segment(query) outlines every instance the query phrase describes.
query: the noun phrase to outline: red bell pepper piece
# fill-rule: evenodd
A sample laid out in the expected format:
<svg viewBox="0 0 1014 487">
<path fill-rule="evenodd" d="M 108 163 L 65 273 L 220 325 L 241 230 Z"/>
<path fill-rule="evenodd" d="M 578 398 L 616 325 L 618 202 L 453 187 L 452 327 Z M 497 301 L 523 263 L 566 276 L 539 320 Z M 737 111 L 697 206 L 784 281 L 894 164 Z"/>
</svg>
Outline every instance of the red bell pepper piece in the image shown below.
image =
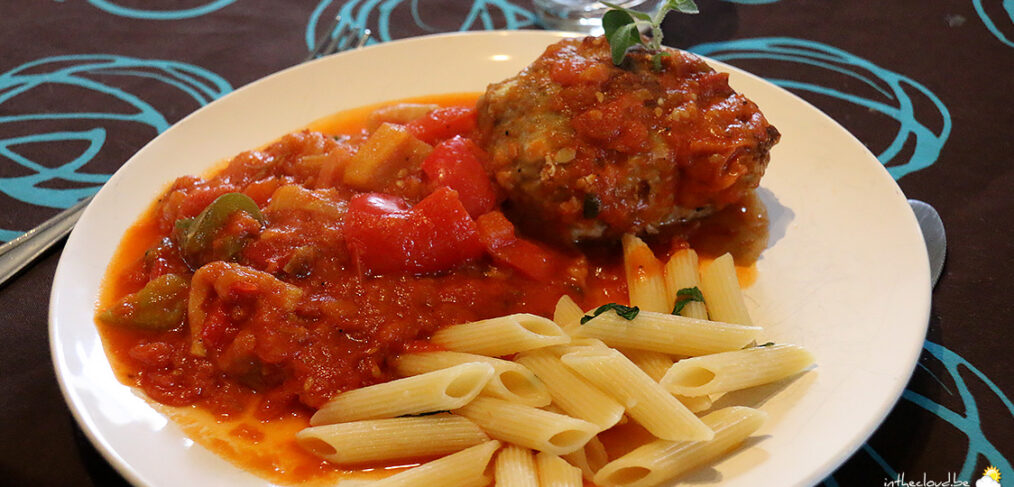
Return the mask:
<svg viewBox="0 0 1014 487">
<path fill-rule="evenodd" d="M 440 143 L 423 162 L 421 166 L 428 178 L 438 186 L 446 186 L 456 191 L 461 202 L 471 216 L 475 218 L 493 209 L 496 204 L 496 194 L 491 181 L 484 169 L 481 160 L 485 158 L 485 154 L 472 140 L 459 136 L 455 136 Z"/>
</svg>

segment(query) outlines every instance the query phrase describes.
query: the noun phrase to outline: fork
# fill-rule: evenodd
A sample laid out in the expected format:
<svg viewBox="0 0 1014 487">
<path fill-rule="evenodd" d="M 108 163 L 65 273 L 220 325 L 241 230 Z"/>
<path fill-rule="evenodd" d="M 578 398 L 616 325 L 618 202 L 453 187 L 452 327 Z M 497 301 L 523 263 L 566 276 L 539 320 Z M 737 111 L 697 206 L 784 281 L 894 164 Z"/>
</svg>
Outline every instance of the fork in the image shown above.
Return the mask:
<svg viewBox="0 0 1014 487">
<path fill-rule="evenodd" d="M 88 196 L 76 204 L 66 209 L 20 236 L 0 246 L 0 286 L 30 263 L 34 261 L 57 242 L 71 231 L 94 196 Z M 347 23 L 343 23 L 340 14 L 322 36 L 316 42 L 314 50 L 302 62 L 309 61 L 335 53 L 359 48 L 365 45 L 371 34 L 369 29 L 355 30 Z"/>
</svg>

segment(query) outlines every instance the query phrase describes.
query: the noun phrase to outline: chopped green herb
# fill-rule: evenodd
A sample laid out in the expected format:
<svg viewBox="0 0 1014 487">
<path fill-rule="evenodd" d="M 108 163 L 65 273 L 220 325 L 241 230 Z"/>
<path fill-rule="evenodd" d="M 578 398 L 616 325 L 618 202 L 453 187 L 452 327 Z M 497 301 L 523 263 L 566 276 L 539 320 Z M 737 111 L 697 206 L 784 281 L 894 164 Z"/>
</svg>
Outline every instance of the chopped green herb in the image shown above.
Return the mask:
<svg viewBox="0 0 1014 487">
<path fill-rule="evenodd" d="M 674 315 L 679 315 L 686 305 L 692 302 L 699 302 L 704 303 L 704 297 L 697 286 L 690 288 L 684 288 L 677 291 L 677 298 L 671 314 Z"/>
<path fill-rule="evenodd" d="M 581 325 L 585 324 L 592 319 L 609 310 L 614 310 L 618 315 L 627 320 L 633 320 L 638 314 L 640 310 L 637 306 L 630 307 L 614 303 L 609 303 L 596 308 L 590 316 L 586 315 L 581 318 L 580 323 Z"/>
<path fill-rule="evenodd" d="M 439 414 L 444 413 L 449 413 L 449 410 L 440 410 L 436 411 L 426 412 L 421 413 L 411 414 L 405 414 L 398 417 L 419 417 Z"/>
<path fill-rule="evenodd" d="M 593 194 L 586 194 L 583 201 L 583 217 L 587 219 L 595 218 L 599 214 L 600 208 L 600 202 L 597 196 Z"/>
<path fill-rule="evenodd" d="M 666 0 L 659 8 L 654 17 L 645 13 L 625 8 L 608 2 L 602 2 L 610 8 L 603 16 L 602 23 L 606 38 L 610 45 L 612 60 L 615 65 L 620 65 L 629 49 L 635 46 L 642 46 L 655 54 L 652 59 L 655 71 L 661 70 L 661 56 L 669 55 L 662 50 L 662 41 L 663 33 L 661 27 L 662 21 L 669 11 L 674 10 L 687 14 L 696 14 L 700 12 L 693 0 Z M 639 30 L 641 26 L 648 26 L 651 31 L 651 39 L 646 43 L 642 37 Z"/>
<path fill-rule="evenodd" d="M 752 348 L 756 348 L 769 347 L 775 345 L 775 343 L 773 342 L 767 342 L 763 344 L 760 344 L 748 345 L 742 349 L 744 349 L 744 350 Z"/>
</svg>

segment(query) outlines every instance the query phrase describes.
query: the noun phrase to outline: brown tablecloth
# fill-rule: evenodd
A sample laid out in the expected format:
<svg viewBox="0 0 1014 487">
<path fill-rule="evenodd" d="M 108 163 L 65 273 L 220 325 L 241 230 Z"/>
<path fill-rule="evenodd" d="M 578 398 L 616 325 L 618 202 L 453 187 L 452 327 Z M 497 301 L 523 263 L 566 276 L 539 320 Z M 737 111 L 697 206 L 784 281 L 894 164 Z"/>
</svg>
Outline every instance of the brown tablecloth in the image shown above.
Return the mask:
<svg viewBox="0 0 1014 487">
<path fill-rule="evenodd" d="M 1007 281 L 1014 272 L 1014 94 L 1014 4 L 1007 0 L 861 2 L 813 0 L 700 1 L 700 16 L 670 16 L 665 25 L 666 43 L 735 64 L 792 90 L 835 118 L 877 154 L 909 197 L 927 201 L 938 209 L 947 227 L 948 263 L 935 293 L 929 331 L 920 362 L 902 398 L 872 439 L 824 483 L 828 485 L 886 485 L 903 477 L 906 482 L 959 480 L 974 484 L 988 465 L 997 466 L 1007 483 L 1014 478 L 1014 413 L 1010 326 L 1014 324 L 1014 300 Z M 0 241 L 9 240 L 95 190 L 127 158 L 161 131 L 190 112 L 236 88 L 301 60 L 340 9 L 353 24 L 373 28 L 375 42 L 454 30 L 535 28 L 530 2 L 517 0 L 423 0 L 353 1 L 182 0 L 162 3 L 131 0 L 40 0 L 0 3 Z M 46 300 L 60 252 L 59 246 L 0 290 L 0 485 L 117 485 L 125 483 L 92 447 L 75 424 L 59 391 L 48 352 Z"/>
</svg>

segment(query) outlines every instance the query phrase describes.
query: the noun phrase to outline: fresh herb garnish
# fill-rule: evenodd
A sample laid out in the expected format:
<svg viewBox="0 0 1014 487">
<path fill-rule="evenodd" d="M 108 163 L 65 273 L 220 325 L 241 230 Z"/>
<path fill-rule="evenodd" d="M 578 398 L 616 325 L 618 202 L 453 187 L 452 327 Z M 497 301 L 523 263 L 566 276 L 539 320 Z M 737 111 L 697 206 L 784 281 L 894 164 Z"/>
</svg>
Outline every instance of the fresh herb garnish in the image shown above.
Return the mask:
<svg viewBox="0 0 1014 487">
<path fill-rule="evenodd" d="M 661 70 L 661 56 L 669 55 L 662 50 L 662 41 L 663 33 L 661 27 L 662 21 L 669 11 L 674 10 L 687 14 L 696 14 L 700 12 L 693 0 L 666 0 L 659 8 L 654 17 L 649 14 L 629 9 L 607 2 L 601 2 L 611 8 L 603 15 L 602 22 L 606 38 L 610 45 L 612 60 L 615 65 L 621 65 L 627 51 L 632 47 L 639 45 L 654 53 L 652 60 L 655 71 Z M 646 43 L 640 35 L 640 26 L 648 26 L 651 31 L 651 39 Z"/>
<path fill-rule="evenodd" d="M 398 417 L 420 417 L 434 415 L 444 413 L 449 413 L 449 410 L 439 410 L 435 411 L 425 412 L 413 414 L 405 414 Z"/>
<path fill-rule="evenodd" d="M 640 310 L 637 306 L 630 307 L 614 303 L 609 303 L 596 308 L 590 316 L 587 315 L 582 317 L 580 321 L 581 325 L 585 324 L 592 319 L 607 311 L 613 310 L 620 316 L 628 320 L 633 320 L 638 314 Z"/>
<path fill-rule="evenodd" d="M 765 342 L 767 343 L 756 345 L 758 344 L 755 344 L 751 346 L 749 345 L 743 348 L 744 350 L 752 348 L 756 348 L 769 347 L 775 345 L 775 343 L 773 342 Z"/>
<path fill-rule="evenodd" d="M 600 201 L 596 195 L 592 194 L 586 194 L 583 201 L 583 209 L 582 214 L 585 219 L 591 219 L 597 217 L 600 211 Z"/>
<path fill-rule="evenodd" d="M 686 305 L 692 302 L 699 302 L 704 303 L 704 297 L 697 286 L 690 288 L 684 288 L 677 291 L 677 297 L 671 315 L 679 315 Z"/>
</svg>

